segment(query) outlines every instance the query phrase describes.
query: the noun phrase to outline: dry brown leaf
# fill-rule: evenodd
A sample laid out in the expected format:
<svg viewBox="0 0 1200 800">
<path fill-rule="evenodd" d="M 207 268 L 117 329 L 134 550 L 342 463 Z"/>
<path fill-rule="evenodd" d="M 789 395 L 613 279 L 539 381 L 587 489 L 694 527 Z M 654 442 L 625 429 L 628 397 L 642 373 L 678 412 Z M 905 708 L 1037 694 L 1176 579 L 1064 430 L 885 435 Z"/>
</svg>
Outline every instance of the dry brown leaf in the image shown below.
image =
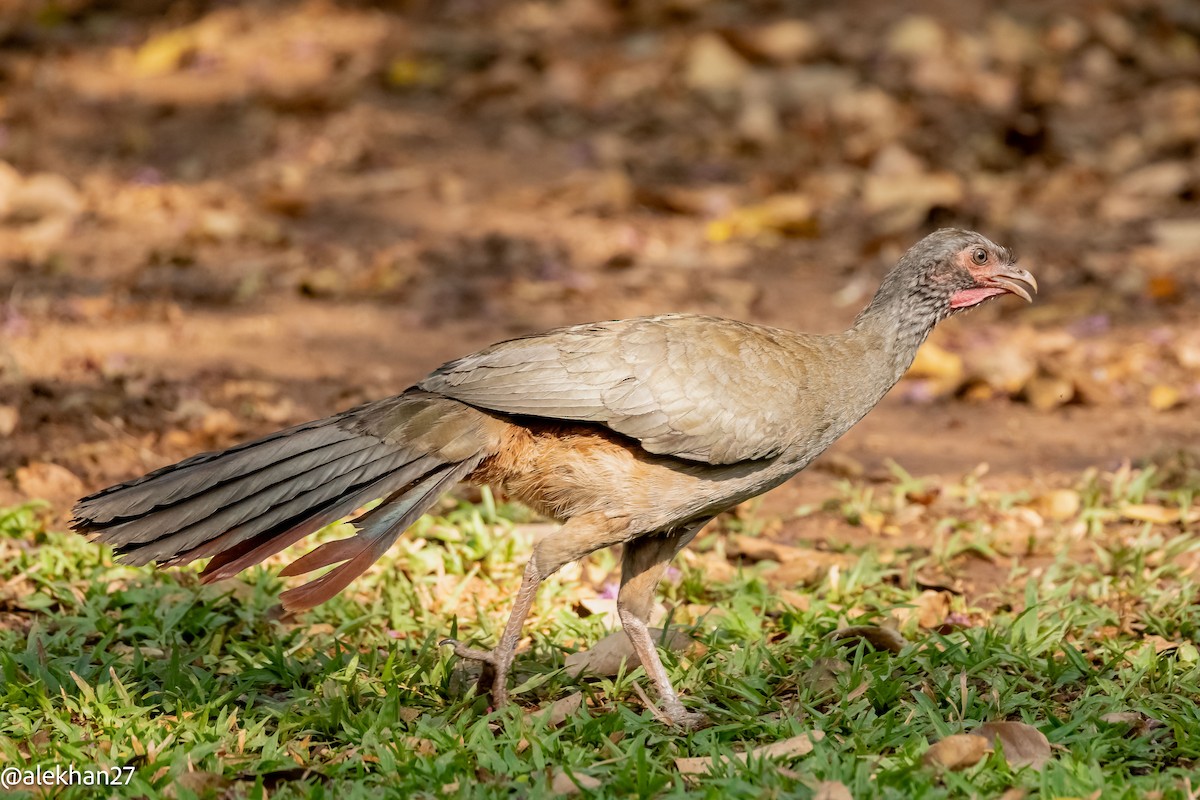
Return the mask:
<svg viewBox="0 0 1200 800">
<path fill-rule="evenodd" d="M 611 677 L 619 674 L 623 661 L 629 671 L 641 665 L 628 637 L 623 630 L 618 630 L 602 638 L 590 649 L 569 655 L 565 660 L 566 673 L 573 676 L 579 676 L 585 672 L 590 675 Z M 652 628 L 649 633 L 657 645 L 664 646 L 673 651 L 679 651 L 698 644 L 682 630 L 669 629 L 664 639 L 662 629 Z"/>
<path fill-rule="evenodd" d="M 1037 372 L 1037 363 L 1030 348 L 1023 343 L 1005 341 L 994 346 L 969 353 L 969 376 L 973 381 L 977 381 L 989 388 L 994 392 L 1009 396 L 1015 396 Z"/>
<path fill-rule="evenodd" d="M 910 607 L 895 608 L 892 612 L 900 627 L 906 630 L 912 630 L 911 624 L 915 621 L 917 627 L 925 629 L 937 629 L 941 627 L 949 615 L 952 593 L 945 591 L 925 590 L 916 598 L 909 602 Z"/>
<path fill-rule="evenodd" d="M 219 794 L 222 790 L 232 785 L 232 781 L 226 778 L 222 774 L 204 771 L 182 772 L 175 777 L 165 793 L 170 797 L 178 796 L 178 790 L 182 789 L 200 796 L 213 795 Z"/>
<path fill-rule="evenodd" d="M 943 397 L 956 391 L 964 382 L 965 368 L 961 356 L 945 349 L 932 342 L 927 342 L 918 349 L 912 365 L 906 375 L 906 379 L 923 379 L 927 381 L 933 397 Z"/>
<path fill-rule="evenodd" d="M 1069 402 L 1074 398 L 1075 390 L 1071 381 L 1059 377 L 1039 376 L 1029 380 L 1024 389 L 1024 397 L 1034 408 L 1040 411 L 1051 411 Z"/>
<path fill-rule="evenodd" d="M 822 38 L 817 29 L 811 24 L 798 20 L 789 19 L 762 25 L 752 29 L 735 32 L 735 44 L 755 58 L 782 64 L 798 62 L 814 54 L 821 46 Z"/>
<path fill-rule="evenodd" d="M 788 589 L 783 589 L 778 592 L 779 599 L 787 605 L 793 608 L 803 611 L 809 610 L 812 601 L 810 595 L 798 592 Z"/>
<path fill-rule="evenodd" d="M 584 698 L 582 692 L 576 692 L 557 700 L 544 709 L 532 712 L 528 716 L 541 718 L 548 727 L 557 727 L 582 706 Z"/>
<path fill-rule="evenodd" d="M 850 664 L 841 658 L 819 658 L 814 661 L 812 668 L 803 675 L 803 682 L 809 686 L 815 694 L 822 695 L 831 693 L 838 688 L 838 676 L 850 670 Z"/>
<path fill-rule="evenodd" d="M 1049 742 L 1042 732 L 1027 723 L 1010 721 L 986 722 L 976 730 L 976 735 L 985 737 L 994 749 L 997 738 L 1001 743 L 1006 761 L 1011 767 L 1018 768 L 1028 766 L 1038 771 L 1052 758 L 1052 752 Z"/>
<path fill-rule="evenodd" d="M 754 562 L 763 561 L 773 561 L 783 563 L 806 557 L 810 551 L 765 539 L 742 535 L 737 535 L 730 538 L 727 544 L 727 557 L 740 557 Z"/>
<path fill-rule="evenodd" d="M 853 626 L 836 630 L 829 635 L 831 639 L 848 643 L 861 639 L 865 641 L 876 649 L 899 653 L 909 642 L 904 636 L 894 629 L 885 627 L 867 625 L 869 626 Z"/>
<path fill-rule="evenodd" d="M 437 751 L 436 745 L 432 740 L 421 737 L 409 736 L 405 738 L 405 747 L 420 756 L 434 755 Z"/>
<path fill-rule="evenodd" d="M 0 405 L 0 437 L 6 437 L 12 434 L 16 428 L 19 421 L 19 412 L 16 406 L 9 405 Z"/>
<path fill-rule="evenodd" d="M 1100 717 L 1101 721 L 1111 725 L 1128 725 L 1130 735 L 1141 736 L 1146 734 L 1150 731 L 1163 726 L 1161 721 L 1139 712 L 1129 711 L 1127 712 L 1111 712 Z"/>
<path fill-rule="evenodd" d="M 1128 505 L 1120 511 L 1123 519 L 1141 522 L 1149 522 L 1154 524 L 1167 525 L 1180 522 L 1184 517 L 1184 513 L 1178 508 L 1170 508 L 1158 505 L 1148 504 Z M 1186 514 L 1187 521 L 1192 521 L 1193 514 Z"/>
<path fill-rule="evenodd" d="M 820 583 L 829 573 L 831 569 L 848 567 L 855 561 L 854 557 L 844 553 L 831 553 L 809 550 L 803 550 L 803 557 L 786 560 L 776 567 L 765 570 L 762 574 L 763 579 L 772 587 L 790 587 L 802 585 L 814 585 Z"/>
<path fill-rule="evenodd" d="M 584 790 L 596 789 L 601 785 L 601 781 L 595 777 L 578 772 L 569 773 L 560 767 L 555 769 L 551 782 L 550 789 L 554 794 L 567 796 L 574 795 Z"/>
<path fill-rule="evenodd" d="M 962 202 L 965 190 L 962 178 L 950 171 L 932 171 L 895 174 L 868 174 L 864 182 L 861 205 L 864 212 L 875 218 L 874 226 L 887 232 L 899 232 L 918 222 L 936 207 L 954 208 Z"/>
<path fill-rule="evenodd" d="M 17 490 L 26 497 L 33 499 L 47 499 L 56 500 L 81 496 L 83 492 L 83 482 L 66 468 L 59 465 L 46 462 L 34 462 L 16 470 L 15 479 Z"/>
<path fill-rule="evenodd" d="M 944 738 L 930 746 L 922 758 L 924 765 L 954 771 L 967 768 L 979 762 L 989 750 L 989 740 L 981 735 L 973 734 L 954 734 Z"/>
<path fill-rule="evenodd" d="M 816 785 L 814 792 L 813 800 L 854 800 L 849 788 L 839 781 L 823 781 Z"/>
<path fill-rule="evenodd" d="M 676 768 L 681 774 L 700 775 L 709 773 L 718 763 L 728 763 L 731 759 L 746 763 L 749 757 L 760 758 L 780 758 L 806 755 L 812 751 L 815 744 L 824 738 L 824 731 L 815 730 L 777 742 L 755 748 L 748 752 L 738 752 L 712 757 L 683 757 L 675 759 Z"/>
<path fill-rule="evenodd" d="M 1056 489 L 1048 492 L 1036 498 L 1032 504 L 1035 509 L 1045 517 L 1053 520 L 1062 521 L 1074 518 L 1078 513 L 1082 505 L 1079 493 L 1073 490 L 1065 489 Z"/>
<path fill-rule="evenodd" d="M 684 80 L 689 89 L 704 92 L 724 93 L 737 90 L 750 72 L 750 66 L 722 37 L 714 33 L 703 33 L 696 37 L 689 45 L 684 66 Z"/>
<path fill-rule="evenodd" d="M 1156 634 L 1151 634 L 1143 637 L 1143 642 L 1153 648 L 1155 654 L 1159 654 L 1177 649 L 1181 646 L 1181 642 L 1175 642 Z"/>
</svg>

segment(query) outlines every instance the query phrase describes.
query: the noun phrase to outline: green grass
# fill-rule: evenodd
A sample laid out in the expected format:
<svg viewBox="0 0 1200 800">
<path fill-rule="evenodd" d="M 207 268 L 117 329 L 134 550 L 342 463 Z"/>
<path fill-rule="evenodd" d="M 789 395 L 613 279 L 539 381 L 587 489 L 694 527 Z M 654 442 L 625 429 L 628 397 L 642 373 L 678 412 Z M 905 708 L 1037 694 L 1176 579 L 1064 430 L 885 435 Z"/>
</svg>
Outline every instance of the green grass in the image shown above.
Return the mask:
<svg viewBox="0 0 1200 800">
<path fill-rule="evenodd" d="M 766 565 L 742 566 L 716 583 L 702 553 L 663 592 L 682 619 L 704 606 L 716 607 L 693 627 L 704 648 L 665 659 L 687 703 L 712 717 L 715 726 L 686 735 L 662 726 L 639 701 L 633 684 L 648 684 L 640 668 L 611 678 L 571 679 L 562 669 L 563 659 L 606 633 L 602 617 L 578 614 L 574 600 L 610 577 L 616 561 L 606 553 L 547 582 L 530 619 L 531 649 L 518 658 L 513 707 L 490 713 L 468 674 L 436 642 L 450 634 L 490 643 L 502 624 L 534 531 L 524 510 L 491 504 L 443 506 L 440 517 L 426 518 L 352 590 L 297 620 L 274 620 L 277 563 L 216 586 L 200 586 L 191 571 L 125 567 L 80 537 L 44 531 L 35 506 L 0 511 L 0 767 L 133 768 L 129 786 L 103 792 L 110 796 L 326 798 L 547 796 L 556 771 L 599 779 L 585 794 L 600 797 L 812 797 L 820 781 L 840 781 L 855 798 L 997 797 L 1014 786 L 1040 797 L 1187 798 L 1200 782 L 1200 674 L 1195 526 L 1120 522 L 1119 508 L 1131 502 L 1190 507 L 1198 482 L 1160 469 L 1081 477 L 1079 514 L 1033 533 L 1042 560 L 1035 570 L 1016 558 L 983 612 L 969 595 L 951 601 L 964 627 L 918 629 L 907 614 L 909 643 L 899 654 L 836 643 L 827 635 L 845 625 L 878 624 L 905 613 L 920 593 L 905 576 L 964 557 L 966 541 L 1001 548 L 1014 512 L 1028 497 L 986 492 L 975 477 L 944 488 L 943 497 L 912 525 L 937 532 L 927 545 L 912 545 L 885 565 L 871 550 L 853 551 L 854 565 L 810 588 L 772 587 Z M 1000 752 L 963 771 L 941 773 L 921 763 L 930 742 L 993 720 L 1019 720 L 1039 728 L 1054 746 L 1054 757 L 1039 771 L 1010 769 Z M 825 736 L 807 756 L 722 763 L 705 777 L 682 776 L 673 759 L 729 753 L 816 730 Z M 816 515 L 904 517 L 906 492 L 847 485 Z M 586 702 L 556 728 L 537 710 L 579 690 Z M 56 796 L 93 797 L 96 789 L 76 786 Z M 924 487 L 900 471 L 895 485 Z M 1125 713 L 1131 722 L 1105 722 L 1112 713 Z"/>
</svg>

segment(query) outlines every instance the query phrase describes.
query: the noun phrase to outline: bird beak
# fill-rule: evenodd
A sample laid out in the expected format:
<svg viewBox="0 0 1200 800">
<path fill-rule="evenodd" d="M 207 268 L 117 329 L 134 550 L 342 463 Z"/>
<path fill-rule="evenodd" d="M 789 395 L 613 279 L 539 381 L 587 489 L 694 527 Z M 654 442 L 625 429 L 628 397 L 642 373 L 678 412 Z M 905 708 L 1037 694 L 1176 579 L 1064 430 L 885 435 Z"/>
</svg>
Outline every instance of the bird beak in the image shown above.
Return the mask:
<svg viewBox="0 0 1200 800">
<path fill-rule="evenodd" d="M 984 278 L 981 282 L 988 286 L 992 286 L 1021 297 L 1028 302 L 1032 302 L 1032 295 L 1038 291 L 1037 281 L 1031 273 L 1014 265 L 1010 264 L 997 270 Z"/>
</svg>

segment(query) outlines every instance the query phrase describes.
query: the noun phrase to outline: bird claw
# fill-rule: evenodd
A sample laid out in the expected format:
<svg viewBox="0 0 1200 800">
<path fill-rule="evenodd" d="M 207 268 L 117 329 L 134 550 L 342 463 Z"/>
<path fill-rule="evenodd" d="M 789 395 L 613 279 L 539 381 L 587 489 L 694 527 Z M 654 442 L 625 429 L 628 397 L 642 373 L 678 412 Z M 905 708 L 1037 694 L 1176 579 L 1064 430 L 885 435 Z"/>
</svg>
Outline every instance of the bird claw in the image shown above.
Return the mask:
<svg viewBox="0 0 1200 800">
<path fill-rule="evenodd" d="M 469 647 L 457 640 L 452 638 L 447 638 L 439 641 L 439 646 L 445 646 L 449 645 L 453 647 L 453 652 L 457 657 L 468 660 L 476 661 L 495 666 L 496 664 L 496 657 L 492 651 L 487 651 Z"/>
<path fill-rule="evenodd" d="M 682 704 L 677 701 L 669 704 L 659 712 L 661 720 L 685 732 L 691 732 L 706 728 L 714 724 L 709 717 L 701 713 L 687 710 Z"/>
<path fill-rule="evenodd" d="M 492 711 L 507 704 L 508 697 L 506 684 L 508 669 L 500 664 L 500 659 L 495 652 L 471 648 L 452 638 L 447 638 L 438 643 L 442 646 L 450 645 L 457 657 L 467 660 L 480 662 L 484 665 L 476 685 L 479 694 L 490 698 Z"/>
</svg>

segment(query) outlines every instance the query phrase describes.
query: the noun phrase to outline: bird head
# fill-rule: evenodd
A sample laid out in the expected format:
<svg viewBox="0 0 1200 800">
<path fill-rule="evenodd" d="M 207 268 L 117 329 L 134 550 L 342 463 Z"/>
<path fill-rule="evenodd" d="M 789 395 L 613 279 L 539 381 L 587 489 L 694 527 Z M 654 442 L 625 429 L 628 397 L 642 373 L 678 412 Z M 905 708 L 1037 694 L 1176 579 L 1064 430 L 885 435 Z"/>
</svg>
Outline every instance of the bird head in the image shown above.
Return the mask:
<svg viewBox="0 0 1200 800">
<path fill-rule="evenodd" d="M 1035 278 L 1027 271 L 1017 266 L 1015 257 L 1009 249 L 999 246 L 977 232 L 955 229 L 942 229 L 924 238 L 905 255 L 904 259 L 923 274 L 919 279 L 927 297 L 943 305 L 941 310 L 946 315 L 973 307 L 990 298 L 1006 294 L 1014 294 L 1030 302 L 1038 287 Z"/>
<path fill-rule="evenodd" d="M 1036 280 L 1029 272 L 1016 266 L 1014 254 L 976 232 L 959 229 L 942 229 L 928 235 L 910 248 L 885 278 L 873 299 L 856 319 L 853 330 L 880 338 L 882 349 L 893 355 L 896 379 L 908 368 L 919 346 L 941 320 L 999 295 L 1014 294 L 1030 302 L 1037 289 Z"/>
</svg>

